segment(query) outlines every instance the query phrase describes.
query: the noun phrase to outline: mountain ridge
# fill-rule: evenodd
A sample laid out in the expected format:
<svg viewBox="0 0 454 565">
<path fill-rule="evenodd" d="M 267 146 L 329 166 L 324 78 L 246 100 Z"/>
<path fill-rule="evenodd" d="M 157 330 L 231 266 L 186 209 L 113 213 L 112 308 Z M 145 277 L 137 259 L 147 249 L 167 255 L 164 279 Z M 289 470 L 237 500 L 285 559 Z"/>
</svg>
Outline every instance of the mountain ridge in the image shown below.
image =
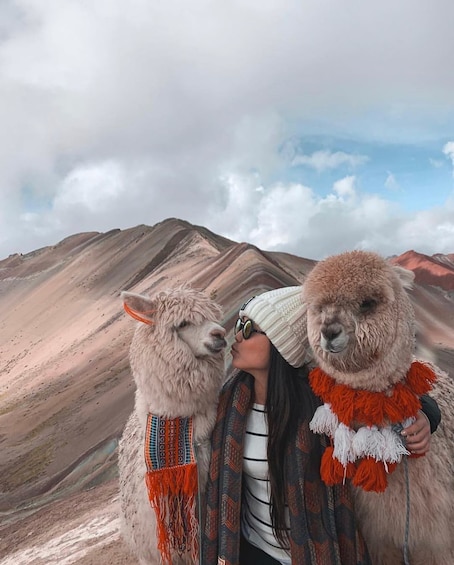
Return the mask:
<svg viewBox="0 0 454 565">
<path fill-rule="evenodd" d="M 26 516 L 97 487 L 116 480 L 116 446 L 133 404 L 134 388 L 128 365 L 128 348 L 135 324 L 123 312 L 120 297 L 121 290 L 146 293 L 186 282 L 205 291 L 223 306 L 224 312 L 222 323 L 231 331 L 240 304 L 249 296 L 275 287 L 301 284 L 316 261 L 281 252 L 264 251 L 246 242 L 235 242 L 182 220 L 170 218 L 152 226 L 140 225 L 128 229 L 75 234 L 54 245 L 22 255 L 11 255 L 0 262 L 0 432 L 0 514 L 4 526 L 0 527 L 0 558 L 8 554 L 13 533 Z M 454 254 L 429 257 L 410 251 L 390 261 L 415 271 L 415 287 L 412 292 L 417 316 L 440 355 L 444 368 L 449 370 L 454 360 L 454 292 Z M 227 353 L 226 370 L 230 367 Z"/>
<path fill-rule="evenodd" d="M 446 290 L 450 291 L 454 290 L 454 254 L 443 255 L 441 254 L 436 254 L 429 256 L 410 250 L 392 259 L 392 263 L 397 264 L 414 272 L 415 274 L 415 280 L 418 284 L 425 285 L 437 286 Z"/>
</svg>

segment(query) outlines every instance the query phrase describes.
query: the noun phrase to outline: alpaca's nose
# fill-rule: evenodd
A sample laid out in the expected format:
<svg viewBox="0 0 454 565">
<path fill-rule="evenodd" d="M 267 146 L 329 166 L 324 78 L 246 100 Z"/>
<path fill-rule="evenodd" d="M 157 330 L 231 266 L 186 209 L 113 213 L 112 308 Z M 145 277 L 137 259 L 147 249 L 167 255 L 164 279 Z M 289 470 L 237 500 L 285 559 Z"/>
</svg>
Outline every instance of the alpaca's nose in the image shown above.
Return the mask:
<svg viewBox="0 0 454 565">
<path fill-rule="evenodd" d="M 339 324 L 330 324 L 330 325 L 322 328 L 321 332 L 323 336 L 327 341 L 331 341 L 337 338 L 341 334 L 342 330 L 342 326 Z"/>
<path fill-rule="evenodd" d="M 213 329 L 210 333 L 211 336 L 215 338 L 222 339 L 224 339 L 226 332 L 225 328 L 223 328 L 219 326 L 219 327 Z"/>
</svg>

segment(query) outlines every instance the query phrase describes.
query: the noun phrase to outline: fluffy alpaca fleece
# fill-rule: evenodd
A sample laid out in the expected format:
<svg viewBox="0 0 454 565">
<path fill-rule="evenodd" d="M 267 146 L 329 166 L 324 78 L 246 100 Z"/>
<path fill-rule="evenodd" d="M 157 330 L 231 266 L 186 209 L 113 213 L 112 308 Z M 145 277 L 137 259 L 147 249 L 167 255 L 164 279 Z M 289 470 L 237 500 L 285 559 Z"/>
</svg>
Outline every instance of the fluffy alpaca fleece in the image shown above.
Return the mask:
<svg viewBox="0 0 454 565">
<path fill-rule="evenodd" d="M 203 492 L 208 470 L 210 435 L 215 422 L 218 394 L 223 381 L 224 367 L 225 330 L 218 323 L 222 314 L 220 307 L 203 293 L 190 288 L 185 287 L 163 291 L 152 297 L 123 292 L 122 296 L 125 308 L 139 321 L 131 342 L 129 359 L 133 377 L 136 385 L 135 406 L 126 424 L 119 446 L 119 466 L 122 534 L 141 565 L 161 564 L 161 556 L 157 546 L 155 513 L 149 502 L 145 480 L 146 468 L 144 453 L 145 431 L 148 413 L 168 419 L 193 416 L 193 444 L 196 448 L 199 492 Z M 187 551 L 184 555 L 171 554 L 172 565 L 194 563 Z"/>
<path fill-rule="evenodd" d="M 407 291 L 413 280 L 413 274 L 398 267 L 394 267 L 376 253 L 354 251 L 330 257 L 318 263 L 308 276 L 303 287 L 303 296 L 307 306 L 308 337 L 316 362 L 322 370 L 336 381 L 353 389 L 380 392 L 388 395 L 395 385 L 404 379 L 414 358 L 414 313 Z M 370 552 L 374 565 L 397 565 L 404 562 L 403 547 L 406 546 L 405 559 L 412 565 L 443 565 L 454 564 L 454 412 L 454 387 L 451 378 L 434 365 L 430 365 L 438 380 L 430 393 L 437 401 L 442 413 L 442 423 L 432 436 L 430 449 L 424 457 L 404 457 L 395 470 L 387 475 L 388 486 L 384 492 L 367 492 L 361 488 L 354 487 L 356 513 Z M 406 465 L 408 469 L 410 506 L 409 511 L 409 539 L 405 545 L 407 504 Z M 355 429 L 365 422 L 356 422 Z"/>
</svg>

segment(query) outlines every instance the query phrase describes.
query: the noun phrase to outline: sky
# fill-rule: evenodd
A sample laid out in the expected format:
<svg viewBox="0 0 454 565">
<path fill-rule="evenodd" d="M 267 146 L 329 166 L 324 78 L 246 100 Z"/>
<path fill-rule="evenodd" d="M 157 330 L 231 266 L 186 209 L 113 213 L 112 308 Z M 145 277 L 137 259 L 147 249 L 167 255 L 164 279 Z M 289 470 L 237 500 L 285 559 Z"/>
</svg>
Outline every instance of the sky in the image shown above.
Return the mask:
<svg viewBox="0 0 454 565">
<path fill-rule="evenodd" d="M 172 0 L 1 0 L 0 13 L 0 259 L 14 253 L 27 253 L 77 233 L 152 225 L 170 217 L 183 219 L 239 242 L 246 241 L 268 251 L 284 251 L 315 260 L 350 249 L 370 249 L 389 256 L 412 249 L 424 254 L 454 253 L 454 8 L 453 0 L 192 0 L 188 2 Z"/>
</svg>

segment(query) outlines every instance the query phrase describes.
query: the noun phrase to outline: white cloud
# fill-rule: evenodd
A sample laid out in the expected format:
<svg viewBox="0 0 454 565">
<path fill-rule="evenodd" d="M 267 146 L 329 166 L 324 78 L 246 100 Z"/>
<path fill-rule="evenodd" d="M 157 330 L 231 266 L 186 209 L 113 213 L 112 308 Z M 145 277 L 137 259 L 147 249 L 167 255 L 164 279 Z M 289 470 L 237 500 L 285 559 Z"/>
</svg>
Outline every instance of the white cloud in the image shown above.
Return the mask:
<svg viewBox="0 0 454 565">
<path fill-rule="evenodd" d="M 369 159 L 367 156 L 354 154 L 350 154 L 340 151 L 333 152 L 326 150 L 314 151 L 311 155 L 298 155 L 292 160 L 292 166 L 303 165 L 313 168 L 319 172 L 332 169 L 335 169 L 345 165 L 351 168 L 355 168 L 366 163 Z"/>
<path fill-rule="evenodd" d="M 393 173 L 389 172 L 388 171 L 387 177 L 385 181 L 384 186 L 388 189 L 392 191 L 399 190 L 400 186 L 396 179 L 395 175 Z"/>
<path fill-rule="evenodd" d="M 397 236 L 407 243 L 407 249 L 415 249 L 421 252 L 431 254 L 435 252 L 433 247 L 441 253 L 452 253 L 454 241 L 454 197 L 452 197 L 441 207 L 426 211 L 422 211 L 417 214 L 400 225 Z M 435 247 L 431 242 L 436 242 Z"/>
<path fill-rule="evenodd" d="M 443 152 L 444 154 L 452 159 L 454 159 L 454 141 L 450 141 L 446 143 L 443 148 Z"/>
<path fill-rule="evenodd" d="M 57 213 L 71 209 L 75 206 L 80 206 L 93 213 L 106 208 L 113 199 L 115 200 L 125 197 L 127 193 L 126 180 L 124 172 L 119 164 L 112 161 L 107 161 L 98 164 L 84 165 L 78 166 L 67 175 L 59 188 L 54 201 L 54 208 Z"/>
<path fill-rule="evenodd" d="M 445 144 L 443 148 L 443 153 L 450 159 L 453 166 L 453 177 L 454 175 L 454 141 L 450 141 Z"/>
<path fill-rule="evenodd" d="M 226 187 L 225 209 L 217 212 L 224 217 L 223 225 L 229 228 L 219 230 L 219 222 L 212 216 L 207 224 L 209 228 L 236 241 L 248 241 L 263 249 L 287 251 L 305 257 L 317 259 L 327 255 L 354 248 L 371 249 L 390 256 L 410 249 L 417 249 L 424 253 L 451 253 L 454 246 L 454 200 L 448 200 L 444 206 L 430 212 L 407 214 L 396 205 L 375 194 L 366 194 L 355 187 L 355 176 L 347 177 L 335 183 L 332 192 L 323 197 L 318 196 L 311 188 L 295 183 L 278 183 L 263 187 L 258 176 L 232 178 Z"/>
<path fill-rule="evenodd" d="M 345 10 L 336 2 L 280 1 L 212 3 L 200 0 L 189 3 L 106 0 L 11 0 L 0 5 L 0 124 L 0 225 L 0 256 L 53 243 L 72 233 L 154 223 L 172 215 L 210 227 L 217 232 L 238 234 L 243 241 L 253 237 L 270 245 L 289 245 L 295 250 L 301 242 L 322 254 L 324 239 L 316 222 L 328 233 L 341 224 L 344 244 L 354 244 L 368 226 L 355 216 L 352 197 L 361 211 L 366 202 L 353 181 L 339 180 L 327 197 L 321 199 L 306 179 L 289 175 L 288 162 L 279 150 L 289 139 L 322 134 L 360 140 L 410 140 L 441 139 L 452 134 L 454 123 L 452 105 L 454 74 L 445 71 L 452 66 L 454 4 L 449 0 L 441 0 L 436 11 L 407 0 L 357 4 L 353 12 Z M 321 172 L 366 167 L 370 162 L 365 154 L 327 149 L 297 156 L 295 162 Z M 318 235 L 316 247 L 311 247 L 301 226 Z M 239 228 L 235 211 L 242 209 L 243 227 Z M 356 218 L 347 234 L 352 214 Z M 384 43 L 382 29 L 388 32 Z"/>
<path fill-rule="evenodd" d="M 316 201 L 315 196 L 310 188 L 297 184 L 284 185 L 279 183 L 264 193 L 257 214 L 257 224 L 250 234 L 250 239 L 266 249 L 285 249 L 293 246 L 293 238 L 307 227 L 307 220 L 315 210 Z"/>
<path fill-rule="evenodd" d="M 263 197 L 263 188 L 257 175 L 252 174 L 248 176 L 234 175 L 230 175 L 220 179 L 218 188 L 220 200 L 215 207 L 206 218 L 205 225 L 214 231 L 222 234 L 229 238 L 239 241 L 248 241 L 250 234 L 257 227 L 257 212 Z"/>
<path fill-rule="evenodd" d="M 333 186 L 333 191 L 341 198 L 353 198 L 356 194 L 355 184 L 356 182 L 356 176 L 348 176 L 335 182 Z"/>
</svg>

